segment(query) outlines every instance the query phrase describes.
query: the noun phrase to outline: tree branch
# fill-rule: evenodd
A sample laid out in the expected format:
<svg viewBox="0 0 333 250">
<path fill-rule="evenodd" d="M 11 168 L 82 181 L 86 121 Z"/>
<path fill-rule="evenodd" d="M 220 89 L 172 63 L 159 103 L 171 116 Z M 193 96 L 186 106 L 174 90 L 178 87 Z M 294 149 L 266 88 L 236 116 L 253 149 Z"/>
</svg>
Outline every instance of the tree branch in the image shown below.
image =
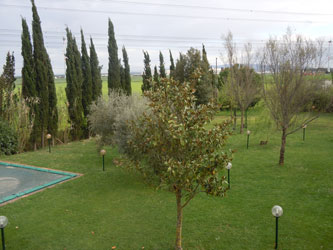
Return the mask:
<svg viewBox="0 0 333 250">
<path fill-rule="evenodd" d="M 319 117 L 319 115 L 318 115 L 314 117 L 313 117 L 307 121 L 305 121 L 302 125 L 290 132 L 285 135 L 287 136 L 303 128 L 303 126 L 308 124 Z"/>
<path fill-rule="evenodd" d="M 199 186 L 199 185 L 198 183 L 191 195 L 189 199 L 182 205 L 182 209 L 189 203 L 191 199 L 193 199 L 196 194 L 197 194 L 196 191 Z"/>
</svg>

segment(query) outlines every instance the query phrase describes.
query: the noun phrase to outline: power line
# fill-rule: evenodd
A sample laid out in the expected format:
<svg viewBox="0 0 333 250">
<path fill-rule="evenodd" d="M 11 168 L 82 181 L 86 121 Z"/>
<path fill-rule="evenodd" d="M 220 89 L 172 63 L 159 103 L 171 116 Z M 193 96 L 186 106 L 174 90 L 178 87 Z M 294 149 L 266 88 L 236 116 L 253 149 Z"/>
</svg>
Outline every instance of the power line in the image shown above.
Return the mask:
<svg viewBox="0 0 333 250">
<path fill-rule="evenodd" d="M 132 4 L 150 6 L 172 7 L 179 8 L 190 8 L 203 10 L 202 9 L 212 10 L 216 11 L 217 10 L 223 11 L 242 12 L 258 13 L 273 14 L 279 14 L 296 15 L 300 15 L 319 16 L 332 16 L 333 14 L 331 13 L 321 13 L 299 12 L 277 11 L 270 10 L 266 10 L 246 9 L 233 8 L 213 7 L 205 6 L 193 5 L 175 4 L 161 3 L 141 2 L 131 1 L 123 0 L 125 1 L 115 0 L 110 0 L 108 1 L 102 0 L 106 2 L 111 2 L 123 4 Z M 89 1 L 91 0 L 87 0 L 85 1 Z"/>
<path fill-rule="evenodd" d="M 317 23 L 324 23 L 322 22 L 305 20 L 291 20 L 273 19 L 269 19 L 247 18 L 241 18 L 225 17 L 203 16 L 182 15 L 158 13 L 140 13 L 121 11 L 111 11 L 97 10 L 77 9 L 69 8 L 49 7 L 45 7 L 39 6 L 38 9 L 52 10 L 57 11 L 82 12 L 89 13 L 111 14 L 126 15 L 143 16 L 166 17 L 178 18 L 203 19 L 213 20 L 236 21 L 241 21 L 258 22 L 291 23 L 304 23 L 308 24 Z M 24 5 L 6 4 L 0 4 L 2 6 L 12 8 L 30 8 L 32 7 Z"/>
</svg>

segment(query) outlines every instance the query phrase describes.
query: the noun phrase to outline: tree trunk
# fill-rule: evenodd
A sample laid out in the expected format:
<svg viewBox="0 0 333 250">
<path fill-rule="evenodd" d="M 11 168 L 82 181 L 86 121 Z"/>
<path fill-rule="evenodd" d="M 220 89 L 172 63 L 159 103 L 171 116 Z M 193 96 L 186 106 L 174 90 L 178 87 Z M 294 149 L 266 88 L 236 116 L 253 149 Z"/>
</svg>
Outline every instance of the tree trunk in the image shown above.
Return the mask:
<svg viewBox="0 0 333 250">
<path fill-rule="evenodd" d="M 181 190 L 177 189 L 176 193 L 177 207 L 177 222 L 176 237 L 176 241 L 175 250 L 182 250 L 182 212 L 184 211 L 182 211 L 181 196 Z"/>
<path fill-rule="evenodd" d="M 44 148 L 44 129 L 42 129 L 41 138 L 41 147 Z"/>
<path fill-rule="evenodd" d="M 240 134 L 244 133 L 243 132 L 244 124 L 244 111 L 245 110 L 241 109 L 241 119 L 240 130 Z"/>
<path fill-rule="evenodd" d="M 243 127 L 248 128 L 248 118 L 247 120 L 248 116 L 247 118 L 248 109 L 246 109 L 245 112 L 245 126 Z"/>
<path fill-rule="evenodd" d="M 282 165 L 284 164 L 284 157 L 285 151 L 286 139 L 287 135 L 286 134 L 287 130 L 286 128 L 282 128 L 282 139 L 281 144 L 280 155 L 279 164 Z"/>
</svg>

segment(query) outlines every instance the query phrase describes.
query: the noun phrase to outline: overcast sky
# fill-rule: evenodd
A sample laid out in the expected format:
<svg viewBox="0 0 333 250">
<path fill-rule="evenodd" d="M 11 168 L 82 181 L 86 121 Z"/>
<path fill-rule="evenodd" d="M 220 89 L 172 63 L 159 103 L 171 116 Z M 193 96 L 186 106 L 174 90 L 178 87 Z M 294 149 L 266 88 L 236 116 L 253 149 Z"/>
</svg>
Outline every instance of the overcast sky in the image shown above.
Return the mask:
<svg viewBox="0 0 333 250">
<path fill-rule="evenodd" d="M 168 48 L 172 51 L 174 58 L 178 57 L 179 52 L 184 52 L 191 47 L 200 48 L 203 42 L 206 46 L 209 62 L 215 65 L 215 58 L 218 58 L 218 64 L 222 64 L 223 45 L 221 37 L 229 31 L 233 33 L 235 42 L 241 47 L 244 42 L 251 42 L 256 46 L 262 46 L 263 42 L 271 36 L 281 37 L 290 26 L 295 32 L 314 39 L 321 38 L 325 40 L 325 46 L 328 47 L 328 41 L 333 38 L 333 0 L 236 0 L 232 1 L 228 0 L 96 0 L 35 0 L 42 23 L 45 45 L 50 56 L 55 74 L 63 74 L 65 69 L 64 54 L 66 43 L 63 39 L 65 35 L 65 27 L 68 26 L 80 42 L 79 32 L 82 27 L 88 44 L 90 35 L 93 39 L 96 47 L 100 62 L 103 67 L 102 72 L 107 72 L 108 63 L 107 40 L 108 18 L 113 21 L 119 52 L 124 44 L 128 53 L 132 72 L 142 72 L 143 66 L 143 55 L 142 50 L 148 50 L 152 60 L 152 66 L 158 63 L 158 54 L 160 49 L 164 55 L 167 67 L 169 67 L 169 57 Z M 31 31 L 31 23 L 32 17 L 30 0 L 0 0 L 0 73 L 8 51 L 14 51 L 16 60 L 16 74 L 20 76 L 22 67 L 21 46 L 21 17 L 26 18 Z"/>
</svg>

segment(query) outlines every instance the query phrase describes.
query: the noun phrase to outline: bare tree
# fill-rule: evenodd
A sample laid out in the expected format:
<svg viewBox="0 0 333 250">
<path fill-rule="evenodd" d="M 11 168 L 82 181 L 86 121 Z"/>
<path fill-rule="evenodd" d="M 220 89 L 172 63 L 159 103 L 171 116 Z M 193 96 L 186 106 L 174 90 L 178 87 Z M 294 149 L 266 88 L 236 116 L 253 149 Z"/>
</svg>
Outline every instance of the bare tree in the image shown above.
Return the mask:
<svg viewBox="0 0 333 250">
<path fill-rule="evenodd" d="M 225 47 L 227 51 L 229 65 L 230 67 L 230 78 L 229 92 L 233 99 L 237 104 L 241 112 L 241 116 L 240 133 L 243 133 L 244 125 L 244 114 L 246 113 L 249 106 L 253 101 L 260 90 L 260 79 L 259 75 L 255 72 L 252 66 L 253 61 L 252 44 L 250 43 L 245 44 L 241 59 L 241 65 L 237 60 L 237 52 L 236 47 L 233 43 L 232 38 L 232 34 L 229 32 L 225 39 Z"/>
<path fill-rule="evenodd" d="M 270 73 L 269 76 L 263 78 L 265 82 L 263 91 L 266 104 L 277 126 L 282 132 L 279 164 L 284 165 L 284 156 L 287 136 L 302 128 L 306 124 L 318 117 L 316 116 L 298 119 L 300 112 L 304 110 L 306 105 L 311 101 L 313 90 L 318 82 L 318 78 L 317 74 L 306 75 L 307 72 L 317 70 L 322 59 L 322 45 L 299 35 L 294 36 L 289 29 L 280 42 L 272 38 L 266 43 L 261 63 L 263 72 L 267 71 Z"/>
</svg>

